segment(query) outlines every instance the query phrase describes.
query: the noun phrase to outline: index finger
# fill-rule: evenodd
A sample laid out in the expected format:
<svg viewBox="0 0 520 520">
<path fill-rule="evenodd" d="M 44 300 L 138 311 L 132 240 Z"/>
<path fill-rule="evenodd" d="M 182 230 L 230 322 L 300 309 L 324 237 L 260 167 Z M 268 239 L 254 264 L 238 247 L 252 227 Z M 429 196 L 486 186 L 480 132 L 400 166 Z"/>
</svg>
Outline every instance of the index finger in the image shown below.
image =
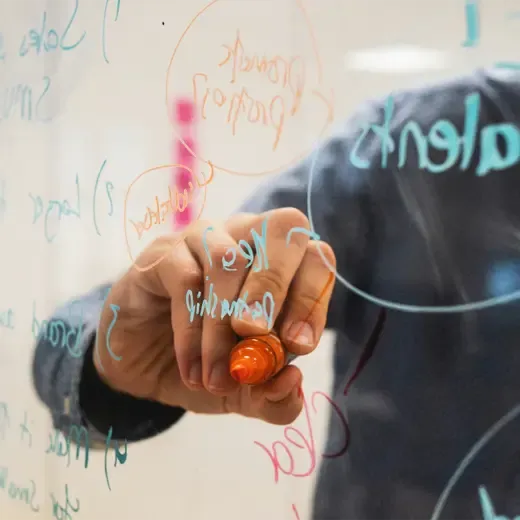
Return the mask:
<svg viewBox="0 0 520 520">
<path fill-rule="evenodd" d="M 240 298 L 248 305 L 251 313 L 234 316 L 232 320 L 232 327 L 239 336 L 246 337 L 261 332 L 265 333 L 272 329 L 277 318 L 280 313 L 292 281 L 305 255 L 309 237 L 303 234 L 296 234 L 288 243 L 287 238 L 293 228 L 308 228 L 308 221 L 304 214 L 293 208 L 284 208 L 252 217 L 251 234 L 254 238 L 256 265 L 250 269 L 241 290 Z M 237 234 L 243 234 L 247 228 L 243 219 Z"/>
</svg>

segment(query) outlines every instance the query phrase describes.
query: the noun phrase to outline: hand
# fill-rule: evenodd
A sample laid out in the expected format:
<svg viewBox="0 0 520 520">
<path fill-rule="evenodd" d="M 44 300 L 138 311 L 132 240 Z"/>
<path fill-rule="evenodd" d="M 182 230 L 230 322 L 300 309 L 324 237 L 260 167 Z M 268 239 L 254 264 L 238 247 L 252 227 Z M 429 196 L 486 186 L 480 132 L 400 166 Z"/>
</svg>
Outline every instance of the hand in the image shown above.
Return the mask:
<svg viewBox="0 0 520 520">
<path fill-rule="evenodd" d="M 309 354 L 317 345 L 324 330 L 329 302 L 332 292 L 331 273 L 319 254 L 317 241 L 312 241 L 303 233 L 292 233 L 288 244 L 287 235 L 295 227 L 310 229 L 304 214 L 293 208 L 282 208 L 258 215 L 242 214 L 234 216 L 222 225 L 212 224 L 212 231 L 204 233 L 210 223 L 196 222 L 182 233 L 160 238 L 150 245 L 135 262 L 137 266 L 156 265 L 146 271 L 133 266 L 112 288 L 102 312 L 94 361 L 97 371 L 106 383 L 118 391 L 200 413 L 235 413 L 277 424 L 290 424 L 300 413 L 303 403 L 300 390 L 303 375 L 296 366 L 287 366 L 270 381 L 255 387 L 241 386 L 232 379 L 228 371 L 229 354 L 239 338 L 268 332 L 260 319 L 248 319 L 248 314 L 221 317 L 220 307 L 222 300 L 235 301 L 247 292 L 247 303 L 262 302 L 266 290 L 272 294 L 274 303 L 272 321 L 288 351 L 301 355 Z M 247 269 L 248 260 L 240 253 L 238 243 L 242 240 L 254 246 L 251 229 L 261 235 L 261 226 L 267 216 L 266 247 L 269 267 L 255 272 L 256 261 Z M 208 297 L 211 283 L 218 300 L 216 318 L 205 312 L 189 315 L 186 295 L 188 291 Z M 238 251 L 231 272 L 223 269 L 222 258 L 230 259 L 230 247 Z M 320 242 L 320 248 L 330 264 L 335 266 L 335 255 L 327 244 Z M 107 333 L 115 317 L 110 305 L 118 305 L 117 319 L 111 328 L 107 346 Z"/>
</svg>

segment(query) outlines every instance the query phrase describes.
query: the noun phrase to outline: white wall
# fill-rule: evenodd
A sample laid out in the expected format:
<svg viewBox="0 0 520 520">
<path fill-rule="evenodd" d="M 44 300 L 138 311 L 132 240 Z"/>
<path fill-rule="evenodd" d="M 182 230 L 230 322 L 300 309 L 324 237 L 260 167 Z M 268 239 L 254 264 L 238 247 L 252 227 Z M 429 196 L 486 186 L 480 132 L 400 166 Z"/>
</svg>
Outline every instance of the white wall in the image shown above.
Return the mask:
<svg viewBox="0 0 520 520">
<path fill-rule="evenodd" d="M 312 23 L 323 69 L 322 83 L 305 19 L 295 0 L 222 0 L 205 12 L 185 37 L 169 76 L 166 71 L 176 44 L 193 16 L 206 5 L 200 0 L 121 0 L 119 19 L 113 22 L 117 2 L 108 3 L 105 44 L 109 64 L 103 58 L 104 0 L 78 0 L 78 11 L 64 43 L 70 45 L 86 31 L 85 39 L 73 50 L 17 56 L 20 42 L 31 27 L 41 27 L 43 10 L 47 12 L 47 26 L 62 34 L 74 10 L 75 0 L 0 0 L 0 31 L 3 37 L 5 57 L 0 60 L 0 115 L 12 87 L 27 85 L 33 89 L 33 118 L 54 117 L 49 123 L 21 119 L 20 106 L 0 122 L 0 179 L 5 182 L 5 214 L 0 213 L 0 312 L 14 309 L 14 330 L 0 326 L 0 401 L 8 404 L 11 425 L 3 440 L 0 430 L 0 466 L 9 466 L 9 477 L 23 487 L 35 480 L 39 519 L 52 518 L 51 493 L 63 500 L 65 483 L 69 485 L 72 503 L 79 497 L 80 509 L 72 518 L 97 519 L 181 518 L 185 520 L 296 519 L 294 504 L 301 520 L 307 518 L 316 471 L 305 480 L 283 476 L 275 485 L 270 461 L 253 441 L 269 444 L 284 437 L 282 428 L 233 417 L 188 417 L 169 432 L 157 438 L 130 446 L 125 467 L 109 468 L 112 491 L 105 484 L 103 452 L 92 454 L 88 470 L 45 453 L 50 425 L 47 412 L 36 400 L 30 383 L 30 363 L 33 347 L 31 324 L 34 302 L 40 321 L 66 299 L 115 276 L 130 265 L 124 242 L 123 202 L 130 182 L 146 169 L 171 162 L 172 129 L 165 105 L 167 76 L 170 96 L 190 95 L 192 74 L 205 71 L 212 83 L 230 92 L 236 87 L 216 64 L 226 56 L 221 45 L 232 42 L 238 28 L 247 49 L 260 55 L 301 56 L 309 67 L 301 113 L 287 120 L 278 150 L 272 151 L 273 130 L 240 124 L 234 137 L 225 121 L 224 109 L 208 111 L 208 118 L 197 125 L 201 152 L 217 164 L 244 173 L 270 170 L 291 161 L 316 141 L 327 110 L 310 91 L 335 92 L 335 121 L 343 120 L 361 100 L 401 87 L 436 80 L 502 59 L 514 59 L 520 21 L 506 21 L 506 14 L 514 9 L 514 2 L 488 0 L 482 6 L 482 39 L 478 49 L 461 49 L 465 32 L 463 0 L 307 0 L 306 12 Z M 345 53 L 359 49 L 407 42 L 449 52 L 450 61 L 439 69 L 408 74 L 359 72 L 345 67 Z M 225 218 L 266 176 L 236 175 L 217 170 L 214 180 L 208 187 L 204 218 Z M 81 218 L 63 217 L 53 244 L 45 240 L 42 217 L 33 225 L 33 207 L 29 193 L 46 201 L 65 198 L 74 201 L 77 173 L 81 192 Z M 329 390 L 331 338 L 328 334 L 315 354 L 298 362 L 304 372 L 306 392 Z M 148 179 L 133 195 L 131 206 L 137 218 L 151 196 L 168 185 L 168 172 Z M 289 104 L 289 94 L 252 73 L 240 79 L 257 98 L 268 100 L 280 93 Z M 27 519 L 35 514 L 0 488 L 1 518 Z M 99 186 L 110 180 L 114 186 L 114 216 L 108 216 L 109 205 L 102 188 L 96 197 L 97 234 L 93 214 L 94 185 L 98 169 L 107 160 Z M 321 446 L 328 410 L 326 406 L 313 416 L 314 435 Z M 20 439 L 20 424 L 27 410 L 34 442 L 30 449 Z M 294 456 L 299 468 L 307 468 L 309 456 L 302 451 Z M 36 102 L 43 92 L 45 75 L 52 83 L 36 113 Z M 305 432 L 306 424 L 303 416 L 295 423 Z"/>
</svg>

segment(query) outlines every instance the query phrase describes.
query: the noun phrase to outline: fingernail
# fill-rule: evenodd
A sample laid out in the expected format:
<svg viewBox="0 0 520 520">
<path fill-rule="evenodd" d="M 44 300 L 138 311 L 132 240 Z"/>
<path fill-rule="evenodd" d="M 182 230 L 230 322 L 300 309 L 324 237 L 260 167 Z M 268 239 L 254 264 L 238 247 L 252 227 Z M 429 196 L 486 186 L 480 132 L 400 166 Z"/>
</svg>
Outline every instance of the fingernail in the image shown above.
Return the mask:
<svg viewBox="0 0 520 520">
<path fill-rule="evenodd" d="M 202 365 L 200 359 L 197 359 L 192 362 L 190 370 L 188 379 L 190 384 L 196 386 L 200 386 L 202 383 Z"/>
<path fill-rule="evenodd" d="M 299 398 L 302 398 L 303 396 L 303 390 L 301 384 L 298 386 L 298 390 L 297 393 Z"/>
<path fill-rule="evenodd" d="M 225 389 L 228 385 L 230 377 L 228 363 L 222 361 L 216 363 L 212 369 L 210 375 L 208 384 L 213 390 L 220 391 Z"/>
<path fill-rule="evenodd" d="M 288 330 L 288 340 L 292 342 L 302 346 L 309 347 L 314 346 L 314 332 L 311 326 L 306 322 L 296 322 L 291 325 Z"/>
</svg>

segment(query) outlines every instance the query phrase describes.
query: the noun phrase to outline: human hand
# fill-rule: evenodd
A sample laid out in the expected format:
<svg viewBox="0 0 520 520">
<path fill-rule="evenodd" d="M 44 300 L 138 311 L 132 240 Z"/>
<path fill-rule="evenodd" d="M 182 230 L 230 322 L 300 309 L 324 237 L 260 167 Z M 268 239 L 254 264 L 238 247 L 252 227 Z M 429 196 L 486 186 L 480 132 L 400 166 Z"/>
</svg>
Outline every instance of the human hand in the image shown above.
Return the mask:
<svg viewBox="0 0 520 520">
<path fill-rule="evenodd" d="M 333 288 L 330 271 L 321 258 L 318 247 L 331 265 L 335 266 L 335 255 L 327 243 L 312 241 L 301 230 L 311 227 L 304 214 L 293 208 L 281 208 L 261 214 L 239 214 L 220 224 L 196 222 L 181 233 L 162 237 L 151 244 L 122 278 L 113 285 L 101 315 L 94 364 L 102 379 L 115 390 L 199 413 L 219 414 L 236 413 L 275 424 L 289 424 L 298 416 L 303 406 L 300 390 L 302 374 L 296 366 L 287 366 L 271 380 L 258 386 L 241 386 L 229 376 L 229 353 L 240 338 L 266 333 L 274 326 L 288 351 L 298 355 L 307 355 L 316 348 L 325 327 L 328 307 Z M 252 312 L 238 312 L 241 299 L 247 303 Z M 233 301 L 239 301 L 234 313 L 226 312 Z M 119 306 L 115 323 L 111 305 Z M 154 266 L 145 270 L 136 266 Z M 197 312 L 195 301 L 201 304 Z M 272 302 L 267 310 L 266 301 Z"/>
</svg>

